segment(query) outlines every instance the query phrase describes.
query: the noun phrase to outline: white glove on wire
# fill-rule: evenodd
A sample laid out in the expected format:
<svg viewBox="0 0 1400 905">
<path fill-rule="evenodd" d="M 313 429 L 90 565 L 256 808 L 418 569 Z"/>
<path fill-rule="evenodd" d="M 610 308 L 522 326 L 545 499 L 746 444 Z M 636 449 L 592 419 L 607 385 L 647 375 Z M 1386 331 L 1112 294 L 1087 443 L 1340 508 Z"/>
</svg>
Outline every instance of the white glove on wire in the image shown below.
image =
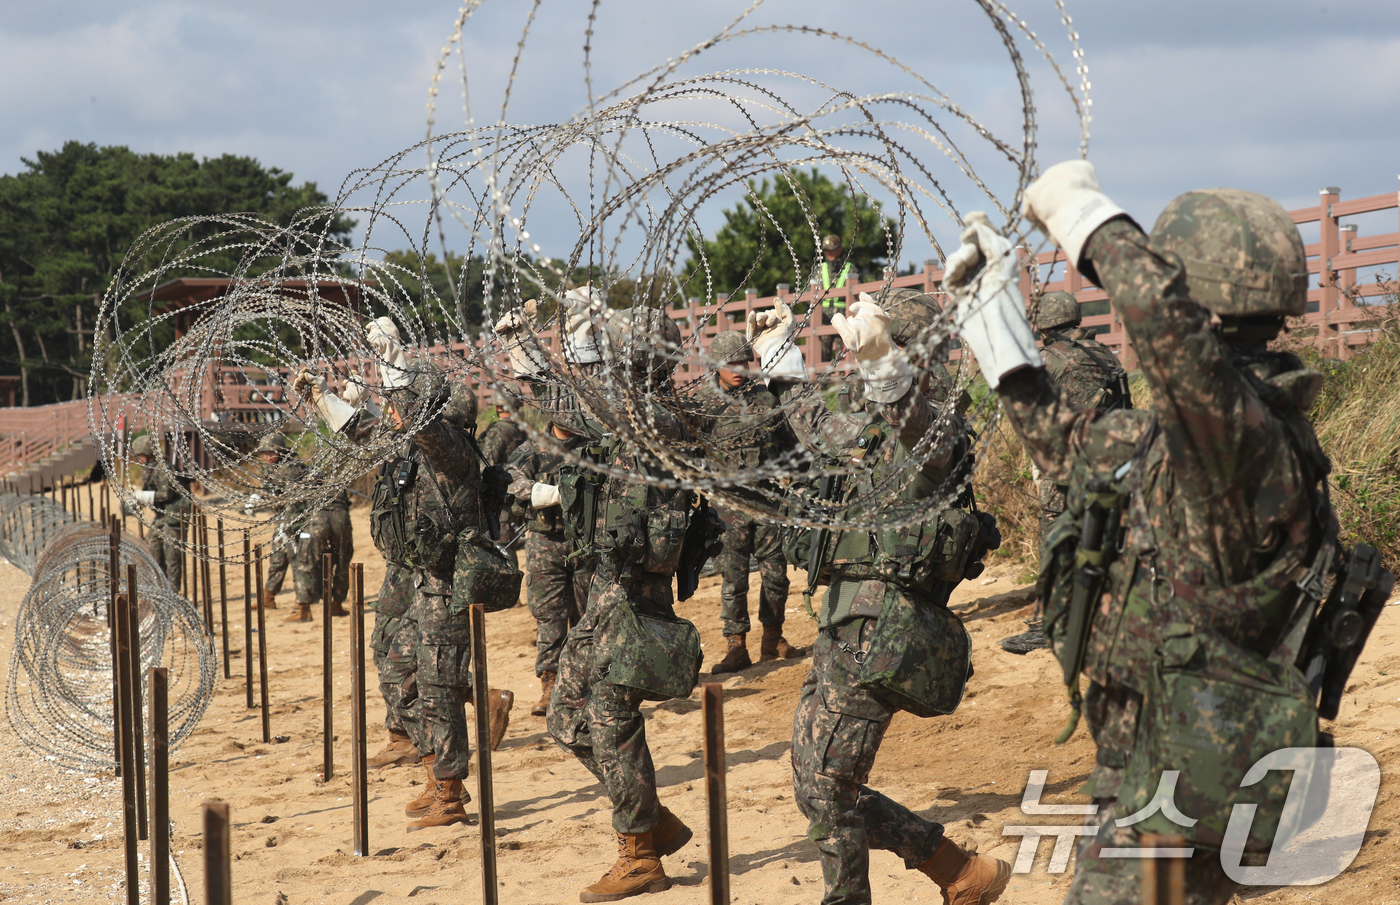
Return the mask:
<svg viewBox="0 0 1400 905">
<path fill-rule="evenodd" d="M 243 506 L 245 513 L 250 515 L 255 511 L 262 501 L 261 496 L 256 493 L 249 495 Z"/>
<path fill-rule="evenodd" d="M 155 491 L 138 490 L 133 492 L 134 499 L 141 504 L 147 507 L 154 507 L 155 503 Z"/>
<path fill-rule="evenodd" d="M 394 321 L 385 315 L 369 323 L 365 328 L 366 338 L 379 359 L 378 368 L 381 385 L 388 391 L 409 385 L 412 381 L 412 375 L 407 368 L 407 356 L 401 343 L 399 331 Z"/>
<path fill-rule="evenodd" d="M 865 383 L 865 399 L 882 404 L 894 403 L 908 393 L 913 384 L 914 371 L 907 357 L 892 341 L 889 326 L 892 319 L 869 294 L 861 292 L 857 301 L 850 306 L 850 316 L 838 312 L 831 318 L 846 347 L 853 355 Z"/>
<path fill-rule="evenodd" d="M 536 482 L 531 487 L 531 506 L 536 509 L 542 509 L 562 504 L 558 485 Z"/>
<path fill-rule="evenodd" d="M 317 412 L 334 433 L 340 431 L 356 413 L 355 408 L 328 390 L 326 379 L 304 368 L 293 382 L 293 389 L 304 398 L 308 398 Z"/>
<path fill-rule="evenodd" d="M 955 319 L 962 342 L 975 356 L 990 387 L 996 389 L 1002 377 L 1023 367 L 1043 367 L 1016 283 L 1017 257 L 1011 243 L 992 228 L 984 212 L 977 211 L 967 214 L 961 246 L 948 258 L 944 285 L 952 291 L 955 301 Z"/>
<path fill-rule="evenodd" d="M 377 419 L 382 416 L 382 410 L 373 399 L 362 385 L 352 380 L 347 382 L 347 385 L 342 395 L 343 401 L 355 408 L 363 408 L 372 418 Z"/>
<path fill-rule="evenodd" d="M 495 332 L 500 336 L 508 356 L 512 368 L 517 375 L 528 377 L 542 373 L 548 369 L 548 361 L 534 333 L 529 320 L 517 309 L 506 313 L 494 325 Z M 531 306 L 534 300 L 530 300 L 525 306 Z"/>
<path fill-rule="evenodd" d="M 1061 162 L 1048 169 L 1026 189 L 1022 205 L 1022 214 L 1063 249 L 1076 268 L 1080 268 L 1084 245 L 1095 230 L 1105 222 L 1126 213 L 1102 192 L 1098 184 L 1094 166 L 1083 159 Z"/>
<path fill-rule="evenodd" d="M 563 297 L 565 335 L 563 347 L 566 360 L 577 365 L 602 361 L 602 342 L 600 321 L 606 316 L 607 306 L 602 295 L 590 282 L 581 287 L 570 290 Z"/>
<path fill-rule="evenodd" d="M 793 341 L 796 331 L 796 321 L 789 306 L 781 300 L 776 300 L 774 308 L 764 311 L 749 311 L 746 325 L 746 336 L 768 380 L 803 380 L 806 376 L 805 362 L 801 351 Z"/>
</svg>

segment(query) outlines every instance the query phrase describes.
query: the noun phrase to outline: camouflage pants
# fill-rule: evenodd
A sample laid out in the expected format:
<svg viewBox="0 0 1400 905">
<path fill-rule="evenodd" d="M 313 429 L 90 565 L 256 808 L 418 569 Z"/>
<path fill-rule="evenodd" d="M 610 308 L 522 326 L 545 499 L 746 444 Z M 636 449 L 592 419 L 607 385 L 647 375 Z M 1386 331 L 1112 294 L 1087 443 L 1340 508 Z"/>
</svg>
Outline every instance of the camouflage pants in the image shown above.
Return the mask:
<svg viewBox="0 0 1400 905">
<path fill-rule="evenodd" d="M 275 595 L 280 592 L 288 569 L 291 563 L 294 550 L 293 546 L 286 542 L 274 541 L 263 588 Z"/>
<path fill-rule="evenodd" d="M 1068 486 L 1052 480 L 1044 479 L 1039 481 L 1038 491 L 1039 503 L 1041 511 L 1040 522 L 1040 530 L 1042 537 L 1048 529 L 1051 522 L 1067 509 L 1067 498 Z"/>
<path fill-rule="evenodd" d="M 387 568 L 375 608 L 375 624 L 370 640 L 374 662 L 379 678 L 379 688 L 386 707 L 386 730 L 404 732 L 401 708 L 402 688 L 416 672 L 417 662 L 416 649 L 391 662 L 389 655 L 396 637 L 403 624 L 403 617 L 411 604 L 414 590 L 409 575 L 391 563 Z"/>
<path fill-rule="evenodd" d="M 439 779 L 464 779 L 469 775 L 470 733 L 464 709 L 471 693 L 471 659 L 470 626 L 468 615 L 452 616 L 448 610 L 452 584 L 440 578 L 425 574 L 421 587 L 413 590 L 412 600 L 390 645 L 387 658 L 391 672 L 403 675 L 399 707 L 403 728 L 421 754 L 435 754 L 434 773 Z M 411 579 L 415 573 L 402 573 L 404 579 Z"/>
<path fill-rule="evenodd" d="M 750 629 L 748 601 L 750 555 L 757 557 L 761 581 L 758 618 L 763 626 L 781 627 L 785 619 L 785 608 L 789 590 L 787 564 L 782 551 L 783 528 L 759 524 L 738 514 L 724 513 L 728 526 L 722 536 L 723 549 L 719 557 L 719 567 L 723 577 L 721 592 L 723 629 L 725 635 L 747 634 Z"/>
<path fill-rule="evenodd" d="M 857 618 L 820 632 L 814 647 L 812 668 L 803 684 L 795 716 L 791 754 L 795 800 L 809 823 L 808 835 L 819 850 L 825 886 L 823 905 L 870 903 L 869 850 L 873 848 L 895 852 L 911 870 L 928 860 L 943 837 L 943 826 L 924 819 L 866 785 L 879 746 L 896 708 L 855 684 L 855 661 L 841 646 L 866 651 L 875 619 Z"/>
<path fill-rule="evenodd" d="M 353 539 L 348 510 L 338 507 L 330 507 L 313 514 L 295 540 L 296 550 L 293 571 L 298 604 L 309 603 L 322 599 L 323 554 L 330 553 L 333 561 L 332 600 L 337 603 L 343 603 L 348 595 L 350 562 L 353 557 Z"/>
<path fill-rule="evenodd" d="M 145 540 L 148 551 L 161 569 L 174 589 L 179 592 L 183 574 L 184 554 L 178 541 L 184 538 L 179 525 L 170 525 L 158 520 L 147 534 Z"/>
<path fill-rule="evenodd" d="M 526 536 L 526 553 L 528 568 L 526 584 L 528 606 L 537 623 L 535 674 L 539 676 L 546 672 L 558 673 L 560 654 L 569 629 L 579 621 L 585 607 L 592 573 L 591 567 L 579 568 L 569 557 L 573 547 L 566 539 L 532 531 Z"/>
<path fill-rule="evenodd" d="M 640 710 L 641 692 L 608 682 L 608 674 L 618 643 L 619 623 L 626 607 L 668 614 L 673 612 L 672 577 L 643 572 L 627 579 L 615 578 L 604 567 L 594 572 L 584 616 L 569 632 L 559 662 L 559 673 L 547 715 L 547 729 L 557 742 L 576 756 L 604 787 L 613 805 L 613 827 L 619 833 L 636 834 L 652 830 L 659 818 L 655 771 L 646 739 L 644 719 Z"/>
</svg>

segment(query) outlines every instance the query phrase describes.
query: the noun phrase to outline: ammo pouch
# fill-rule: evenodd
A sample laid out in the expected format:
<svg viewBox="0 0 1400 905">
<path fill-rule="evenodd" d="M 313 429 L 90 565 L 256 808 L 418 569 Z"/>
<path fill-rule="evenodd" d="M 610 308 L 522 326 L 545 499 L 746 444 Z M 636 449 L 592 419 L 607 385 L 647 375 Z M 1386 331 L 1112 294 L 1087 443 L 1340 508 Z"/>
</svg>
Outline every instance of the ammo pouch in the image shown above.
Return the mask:
<svg viewBox="0 0 1400 905">
<path fill-rule="evenodd" d="M 698 629 L 690 622 L 677 616 L 638 611 L 630 605 L 625 604 L 620 607 L 621 612 L 617 629 L 616 654 L 609 668 L 608 682 L 640 690 L 645 700 L 658 701 L 689 697 L 697 682 L 703 656 Z"/>
<path fill-rule="evenodd" d="M 561 502 L 561 517 L 565 534 L 576 556 L 587 558 L 596 553 L 594 542 L 597 509 L 604 479 L 602 475 L 581 467 L 562 469 L 558 479 Z"/>
<path fill-rule="evenodd" d="M 887 589 L 881 613 L 871 631 L 869 646 L 858 667 L 858 684 L 876 693 L 889 703 L 917 716 L 925 718 L 953 713 L 962 700 L 968 678 L 972 673 L 970 636 L 957 616 L 943 606 L 918 603 L 891 585 Z"/>
<path fill-rule="evenodd" d="M 1180 770 L 1173 799 L 1181 814 L 1199 819 L 1191 828 L 1175 824 L 1160 809 L 1134 824 L 1144 832 L 1184 835 L 1190 844 L 1219 848 L 1234 804 L 1257 804 L 1245 850 L 1268 852 L 1275 840 L 1290 784 L 1289 774 L 1275 770 L 1242 789 L 1241 780 L 1258 759 L 1280 749 L 1318 745 L 1317 712 L 1305 678 L 1291 665 L 1274 662 L 1211 633 L 1180 622 L 1165 626 L 1139 720 L 1133 755 L 1125 772 L 1118 799 L 1124 815 L 1134 815 L 1152 803 L 1164 770 Z M 1313 761 L 1323 767 L 1306 776 L 1302 770 L 1292 772 L 1292 783 L 1308 783 L 1308 804 L 1296 825 L 1282 828 L 1287 837 L 1315 821 L 1327 797 L 1329 758 Z"/>
<path fill-rule="evenodd" d="M 665 575 L 674 574 L 680 562 L 689 520 L 689 491 L 674 491 L 670 503 L 684 502 L 686 508 L 676 509 L 666 505 L 651 506 L 649 486 L 639 481 L 610 482 L 608 495 L 602 513 L 605 537 L 599 538 L 599 547 L 608 551 L 617 564 L 634 566 L 642 571 Z"/>
<path fill-rule="evenodd" d="M 372 495 L 370 516 L 369 520 L 371 537 L 387 562 L 403 566 L 407 566 L 410 547 L 409 531 L 405 521 L 401 496 L 412 480 L 416 469 L 410 459 L 398 458 L 385 463 L 381 467 Z"/>
<path fill-rule="evenodd" d="M 456 555 L 456 567 L 452 585 L 452 596 L 448 605 L 450 613 L 455 616 L 466 612 L 472 604 L 481 604 L 486 612 L 494 612 L 513 607 L 518 603 L 523 574 L 495 544 L 474 534 L 461 540 Z"/>
<path fill-rule="evenodd" d="M 921 582 L 930 581 L 960 582 L 972 558 L 981 523 L 976 514 L 962 509 L 947 509 L 940 512 L 936 523 L 920 526 L 914 535 L 915 527 L 881 533 L 879 541 L 882 553 L 903 563 L 912 562 L 914 577 Z"/>
</svg>

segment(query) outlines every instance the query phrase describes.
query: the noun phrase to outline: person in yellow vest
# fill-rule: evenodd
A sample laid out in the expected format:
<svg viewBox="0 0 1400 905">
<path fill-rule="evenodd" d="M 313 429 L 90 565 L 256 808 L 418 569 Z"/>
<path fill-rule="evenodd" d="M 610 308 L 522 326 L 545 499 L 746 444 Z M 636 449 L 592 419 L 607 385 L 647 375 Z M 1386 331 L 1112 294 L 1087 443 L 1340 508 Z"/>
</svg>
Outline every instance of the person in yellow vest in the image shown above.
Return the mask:
<svg viewBox="0 0 1400 905">
<path fill-rule="evenodd" d="M 824 293 L 821 305 L 824 324 L 831 324 L 833 316 L 838 313 L 845 313 L 846 299 L 843 289 L 851 276 L 852 266 L 849 262 L 840 263 L 845 254 L 841 237 L 833 234 L 825 236 L 822 241 L 823 262 L 821 266 L 822 289 Z M 837 334 L 821 336 L 822 361 L 830 361 L 838 357 L 845 350 Z"/>
</svg>

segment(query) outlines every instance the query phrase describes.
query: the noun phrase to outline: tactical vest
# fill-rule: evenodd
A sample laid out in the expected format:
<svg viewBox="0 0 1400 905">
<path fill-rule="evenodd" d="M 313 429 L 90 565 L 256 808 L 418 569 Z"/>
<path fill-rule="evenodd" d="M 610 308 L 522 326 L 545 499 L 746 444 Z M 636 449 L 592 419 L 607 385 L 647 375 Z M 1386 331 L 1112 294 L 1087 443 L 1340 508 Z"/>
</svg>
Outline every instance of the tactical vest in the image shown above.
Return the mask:
<svg viewBox="0 0 1400 905">
<path fill-rule="evenodd" d="M 1080 342 L 1060 331 L 1046 331 L 1045 351 L 1048 365 L 1057 384 L 1076 405 L 1103 410 L 1132 409 L 1131 395 L 1128 385 L 1127 374 L 1112 351 L 1097 342 Z"/>
<path fill-rule="evenodd" d="M 470 490 L 462 488 L 455 489 L 450 498 L 443 493 L 430 465 L 415 446 L 411 446 L 407 455 L 390 461 L 381 466 L 372 496 L 370 527 L 372 539 L 388 563 L 410 569 L 419 569 L 450 579 L 455 563 L 459 534 L 465 528 L 457 514 L 466 507 Z M 412 507 L 413 492 L 418 481 L 425 481 L 428 492 L 417 494 L 418 505 Z"/>
</svg>

